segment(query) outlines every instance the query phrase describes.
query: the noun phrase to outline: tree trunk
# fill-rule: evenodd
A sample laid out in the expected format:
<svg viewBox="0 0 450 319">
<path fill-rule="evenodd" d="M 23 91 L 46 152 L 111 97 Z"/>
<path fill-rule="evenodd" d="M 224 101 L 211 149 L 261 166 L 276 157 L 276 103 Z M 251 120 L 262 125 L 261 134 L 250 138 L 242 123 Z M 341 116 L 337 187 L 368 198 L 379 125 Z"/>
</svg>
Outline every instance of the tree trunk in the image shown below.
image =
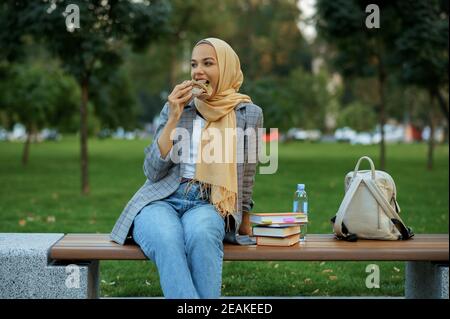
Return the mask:
<svg viewBox="0 0 450 319">
<path fill-rule="evenodd" d="M 385 158 L 386 154 L 385 145 L 384 130 L 384 126 L 386 121 L 385 108 L 385 94 L 384 87 L 385 89 L 386 76 L 385 71 L 380 58 L 379 63 L 378 77 L 379 87 L 379 95 L 380 101 L 379 116 L 380 132 L 381 136 L 380 143 L 380 169 L 384 171 L 386 163 Z"/>
<path fill-rule="evenodd" d="M 435 142 L 434 141 L 435 124 L 434 115 L 434 102 L 435 92 L 431 91 L 430 94 L 430 106 L 429 121 L 430 133 L 428 141 L 427 163 L 427 169 L 432 171 L 433 167 L 433 158 Z"/>
<path fill-rule="evenodd" d="M 434 90 L 435 96 L 437 99 L 439 107 L 442 113 L 445 117 L 447 122 L 447 127 L 444 128 L 445 132 L 444 138 L 445 136 L 445 141 L 448 142 L 449 140 L 449 132 L 448 130 L 450 126 L 449 121 L 449 107 L 441 93 L 438 87 L 435 89 Z"/>
<path fill-rule="evenodd" d="M 447 121 L 448 126 L 450 126 L 449 123 L 449 107 L 445 101 L 441 93 L 437 87 L 435 90 L 434 88 L 434 94 L 437 99 L 438 103 L 439 106 L 441 111 L 445 117 Z"/>
<path fill-rule="evenodd" d="M 22 165 L 25 166 L 28 164 L 29 156 L 29 152 L 32 135 L 32 130 L 31 125 L 27 126 L 26 127 L 26 131 L 27 135 L 26 142 L 25 141 L 22 157 Z"/>
<path fill-rule="evenodd" d="M 81 85 L 82 93 L 82 100 L 80 110 L 80 135 L 81 157 L 81 180 L 82 194 L 85 195 L 89 194 L 90 190 L 89 184 L 88 163 L 88 112 L 87 108 L 88 100 L 88 87 L 89 77 L 85 77 L 82 81 Z"/>
</svg>

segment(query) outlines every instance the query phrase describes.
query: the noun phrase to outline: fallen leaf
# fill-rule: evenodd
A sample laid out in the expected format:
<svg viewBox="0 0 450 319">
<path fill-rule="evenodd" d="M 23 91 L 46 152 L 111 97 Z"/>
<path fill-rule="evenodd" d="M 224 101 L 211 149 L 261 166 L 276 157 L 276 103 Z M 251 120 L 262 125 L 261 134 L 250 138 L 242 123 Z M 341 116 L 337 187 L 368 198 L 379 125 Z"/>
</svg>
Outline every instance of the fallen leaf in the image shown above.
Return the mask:
<svg viewBox="0 0 450 319">
<path fill-rule="evenodd" d="M 23 227 L 24 226 L 26 225 L 26 220 L 24 219 L 20 219 L 19 221 L 19 225 Z"/>
<path fill-rule="evenodd" d="M 324 273 L 331 273 L 334 271 L 331 269 L 325 269 L 321 272 Z"/>
<path fill-rule="evenodd" d="M 115 285 L 115 281 L 110 282 L 104 281 L 106 280 L 101 280 L 101 283 L 108 285 Z"/>
<path fill-rule="evenodd" d="M 54 223 L 56 220 L 54 216 L 47 216 L 47 222 L 50 223 Z"/>
<path fill-rule="evenodd" d="M 274 268 L 278 268 L 279 266 L 279 264 L 275 264 L 274 267 Z"/>
<path fill-rule="evenodd" d="M 147 286 L 151 286 L 151 283 L 146 280 L 145 283 Z"/>
<path fill-rule="evenodd" d="M 322 261 L 320 264 L 320 266 L 322 266 L 326 264 L 326 262 Z"/>
<path fill-rule="evenodd" d="M 306 278 L 305 280 L 304 278 L 304 283 L 307 284 L 311 284 L 312 282 L 311 278 Z"/>
<path fill-rule="evenodd" d="M 321 290 L 317 289 L 313 291 L 312 294 L 316 294 Z"/>
<path fill-rule="evenodd" d="M 393 268 L 396 272 L 400 272 L 400 269 L 396 267 L 393 267 Z"/>
<path fill-rule="evenodd" d="M 329 280 L 337 280 L 338 277 L 333 275 L 334 276 L 329 276 Z"/>
</svg>

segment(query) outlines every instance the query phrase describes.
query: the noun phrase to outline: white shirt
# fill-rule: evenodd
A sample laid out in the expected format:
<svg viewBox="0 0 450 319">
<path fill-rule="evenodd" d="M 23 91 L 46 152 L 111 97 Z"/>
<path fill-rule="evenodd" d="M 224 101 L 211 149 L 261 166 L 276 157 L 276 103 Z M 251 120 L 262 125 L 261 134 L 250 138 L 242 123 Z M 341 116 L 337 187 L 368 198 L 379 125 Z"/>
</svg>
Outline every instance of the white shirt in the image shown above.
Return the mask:
<svg viewBox="0 0 450 319">
<path fill-rule="evenodd" d="M 206 122 L 202 117 L 197 114 L 195 120 L 194 119 L 193 132 L 192 137 L 190 145 L 190 157 L 188 163 L 185 163 L 185 169 L 183 173 L 183 177 L 188 178 L 194 178 L 195 174 L 196 164 L 195 162 L 197 158 L 197 152 L 199 147 L 199 143 L 201 138 L 201 131 L 204 127 Z"/>
</svg>

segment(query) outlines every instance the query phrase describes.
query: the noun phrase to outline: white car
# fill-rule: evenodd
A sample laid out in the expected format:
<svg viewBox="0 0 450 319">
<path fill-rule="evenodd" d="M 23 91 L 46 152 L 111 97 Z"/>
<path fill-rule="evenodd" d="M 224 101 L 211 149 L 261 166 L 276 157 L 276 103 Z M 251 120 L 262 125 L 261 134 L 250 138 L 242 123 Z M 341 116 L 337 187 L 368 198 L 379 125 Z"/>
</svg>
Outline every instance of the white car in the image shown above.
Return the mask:
<svg viewBox="0 0 450 319">
<path fill-rule="evenodd" d="M 11 131 L 8 135 L 8 139 L 11 141 L 25 141 L 27 137 L 25 126 L 19 123 L 16 123 L 13 128 L 12 133 Z"/>
<path fill-rule="evenodd" d="M 334 135 L 335 139 L 339 142 L 349 142 L 355 138 L 357 134 L 358 133 L 349 127 L 345 127 L 336 129 Z"/>
<path fill-rule="evenodd" d="M 0 141 L 6 141 L 8 138 L 8 133 L 5 129 L 0 127 Z"/>
<path fill-rule="evenodd" d="M 316 129 L 317 130 L 308 130 L 306 131 L 307 135 L 307 139 L 310 141 L 319 141 L 321 139 L 322 135 L 321 131 Z"/>
<path fill-rule="evenodd" d="M 302 141 L 316 141 L 320 140 L 322 134 L 321 134 L 320 130 L 307 130 L 296 128 L 291 128 L 287 133 L 287 137 L 291 139 Z"/>
<path fill-rule="evenodd" d="M 369 145 L 373 144 L 373 139 L 371 134 L 367 132 L 362 132 L 360 133 L 359 133 L 349 142 L 353 145 L 359 144 L 360 145 Z"/>
<path fill-rule="evenodd" d="M 405 131 L 403 126 L 397 126 L 389 124 L 385 124 L 384 127 L 384 138 L 386 143 L 395 143 L 404 142 L 405 140 Z M 373 138 L 373 143 L 380 143 L 381 139 L 381 137 L 380 126 L 378 125 L 373 135 L 372 140 Z"/>
</svg>

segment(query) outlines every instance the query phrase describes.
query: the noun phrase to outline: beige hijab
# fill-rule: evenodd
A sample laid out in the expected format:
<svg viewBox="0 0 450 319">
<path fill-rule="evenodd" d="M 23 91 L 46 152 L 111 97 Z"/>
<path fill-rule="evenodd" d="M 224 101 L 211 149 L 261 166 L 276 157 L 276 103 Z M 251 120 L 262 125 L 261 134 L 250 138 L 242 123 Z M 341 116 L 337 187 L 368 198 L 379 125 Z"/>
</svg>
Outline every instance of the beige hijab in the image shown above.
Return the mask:
<svg viewBox="0 0 450 319">
<path fill-rule="evenodd" d="M 210 190 L 210 201 L 221 215 L 225 217 L 236 212 L 236 205 L 238 188 L 237 183 L 236 134 L 231 134 L 236 128 L 236 118 L 234 110 L 237 105 L 242 102 L 252 102 L 249 96 L 237 93 L 243 82 L 243 74 L 241 70 L 239 58 L 229 44 L 222 40 L 215 38 L 208 38 L 198 42 L 196 45 L 206 42 L 214 47 L 217 57 L 220 72 L 218 86 L 215 95 L 203 101 L 195 98 L 195 105 L 200 114 L 205 118 L 206 123 L 201 135 L 201 143 L 199 143 L 198 155 L 195 174 L 195 180 L 199 181 Z M 217 154 L 217 150 L 221 151 L 222 161 L 206 160 L 202 154 Z M 210 153 L 212 145 L 219 148 Z M 225 130 L 232 127 L 233 131 Z M 218 138 L 218 131 L 221 138 Z"/>
</svg>

